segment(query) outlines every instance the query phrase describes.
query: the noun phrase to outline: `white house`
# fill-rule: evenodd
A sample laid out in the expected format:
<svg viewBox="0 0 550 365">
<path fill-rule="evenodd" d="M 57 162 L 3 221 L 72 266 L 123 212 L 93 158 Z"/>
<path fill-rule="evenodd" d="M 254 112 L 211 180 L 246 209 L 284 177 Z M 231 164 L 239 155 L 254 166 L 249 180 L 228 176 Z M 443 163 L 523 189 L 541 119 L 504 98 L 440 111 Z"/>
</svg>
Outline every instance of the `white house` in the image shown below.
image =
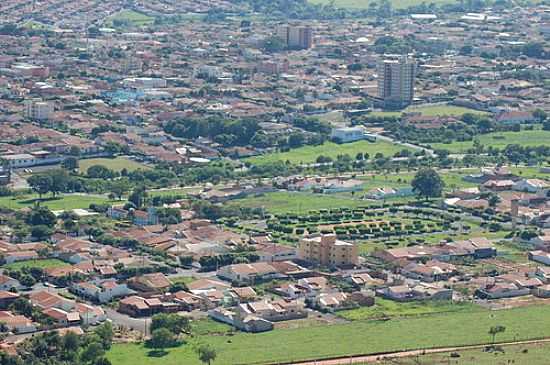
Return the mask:
<svg viewBox="0 0 550 365">
<path fill-rule="evenodd" d="M 101 307 L 97 306 L 93 306 L 83 303 L 77 303 L 75 310 L 79 313 L 83 325 L 94 325 L 103 322 L 107 319 L 106 315 L 104 311 Z"/>
<path fill-rule="evenodd" d="M 343 143 L 346 143 L 360 140 L 365 139 L 365 133 L 366 129 L 362 126 L 356 126 L 352 127 L 333 128 L 331 132 L 331 139 L 335 139 Z"/>
<path fill-rule="evenodd" d="M 15 315 L 8 311 L 0 311 L 0 323 L 3 323 L 9 330 L 19 334 L 26 333 L 36 332 L 37 328 L 36 324 L 30 319 L 22 315 Z"/>
<path fill-rule="evenodd" d="M 550 265 L 550 253 L 544 251 L 540 251 L 538 250 L 536 251 L 530 251 L 528 255 L 529 259 L 536 262 L 542 263 L 546 265 Z"/>
<path fill-rule="evenodd" d="M 538 179 L 523 179 L 516 182 L 513 186 L 513 190 L 525 192 L 529 192 L 534 193 L 541 191 L 550 187 L 550 184 L 544 180 Z"/>
<path fill-rule="evenodd" d="M 86 282 L 75 283 L 71 288 L 77 294 L 90 299 L 98 301 L 100 303 L 105 303 L 109 302 L 115 298 L 122 297 L 132 294 L 134 292 L 128 288 L 126 284 L 118 283 L 114 280 L 104 280 L 106 281 Z"/>
</svg>

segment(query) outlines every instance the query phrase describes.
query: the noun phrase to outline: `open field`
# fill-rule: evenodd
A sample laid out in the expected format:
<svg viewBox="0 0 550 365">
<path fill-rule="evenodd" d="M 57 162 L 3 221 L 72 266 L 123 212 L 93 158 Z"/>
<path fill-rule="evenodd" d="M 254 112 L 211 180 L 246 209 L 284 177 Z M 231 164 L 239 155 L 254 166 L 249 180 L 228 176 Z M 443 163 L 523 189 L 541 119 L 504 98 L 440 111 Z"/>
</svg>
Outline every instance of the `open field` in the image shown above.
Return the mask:
<svg viewBox="0 0 550 365">
<path fill-rule="evenodd" d="M 151 365 L 161 363 L 165 365 L 200 365 L 193 348 L 197 343 L 208 343 L 216 349 L 218 356 L 212 365 L 233 364 L 267 364 L 282 361 L 301 360 L 359 354 L 363 354 L 423 348 L 456 346 L 487 343 L 491 340 L 487 332 L 491 326 L 501 325 L 506 327 L 506 331 L 496 337 L 497 341 L 525 340 L 550 336 L 550 306 L 537 306 L 498 311 L 485 311 L 457 312 L 405 318 L 386 321 L 355 321 L 351 323 L 326 326 L 314 326 L 292 329 L 277 329 L 268 333 L 254 334 L 238 333 L 232 336 L 196 336 L 183 346 L 167 350 L 168 354 L 162 358 L 147 356 L 150 350 L 139 344 L 115 344 L 108 354 L 109 361 L 117 365 L 128 365 L 132 364 Z"/>
<path fill-rule="evenodd" d="M 41 199 L 40 200 L 37 194 L 28 194 L 24 195 L 0 197 L 0 206 L 5 208 L 14 209 L 19 209 L 32 206 L 37 203 L 41 205 L 46 206 L 53 211 L 59 210 L 87 209 L 91 203 L 102 204 L 111 203 L 111 201 L 106 197 L 94 195 L 63 195 L 53 198 L 48 196 Z"/>
<path fill-rule="evenodd" d="M 94 165 L 102 165 L 112 170 L 119 172 L 124 168 L 130 172 L 139 169 L 150 169 L 150 167 L 125 157 L 118 157 L 114 158 L 100 158 L 84 159 L 79 161 L 79 171 L 85 174 L 88 168 Z"/>
<path fill-rule="evenodd" d="M 372 158 L 377 153 L 381 153 L 387 157 L 392 157 L 396 153 L 402 151 L 405 147 L 384 141 L 371 142 L 365 141 L 358 141 L 352 143 L 336 144 L 331 142 L 327 142 L 322 145 L 316 146 L 306 146 L 291 150 L 287 152 L 277 152 L 245 159 L 246 162 L 258 165 L 280 161 L 289 161 L 295 164 L 303 164 L 314 163 L 319 155 L 323 155 L 334 159 L 339 155 L 348 154 L 354 159 L 358 152 L 368 153 Z"/>
<path fill-rule="evenodd" d="M 39 268 L 43 269 L 70 266 L 70 265 L 60 260 L 56 259 L 36 259 L 38 260 L 33 260 L 21 261 L 9 264 L 2 266 L 3 269 L 20 269 L 24 267 L 35 268 Z"/>
<path fill-rule="evenodd" d="M 374 1 L 368 0 L 337 0 L 333 3 L 335 7 L 343 8 L 356 9 L 367 9 L 369 4 Z M 401 9 L 419 5 L 423 2 L 420 0 L 390 0 L 393 8 Z M 326 5 L 331 2 L 328 0 L 309 0 L 309 3 Z M 452 3 L 455 1 L 451 0 L 437 0 L 433 2 L 438 5 Z"/>
<path fill-rule="evenodd" d="M 430 106 L 422 106 L 416 107 L 412 106 L 407 108 L 402 112 L 387 112 L 383 111 L 379 112 L 373 112 L 367 115 L 372 116 L 400 116 L 404 112 L 419 112 L 423 115 L 428 116 L 460 116 L 467 113 L 480 114 L 486 114 L 485 112 L 463 107 L 451 105 L 434 105 Z"/>
<path fill-rule="evenodd" d="M 544 145 L 548 145 L 550 140 L 550 131 L 538 130 L 526 131 L 528 130 L 523 130 L 520 132 L 498 132 L 481 135 L 476 137 L 483 146 L 487 147 L 491 146 L 495 148 L 503 149 L 510 144 L 518 144 L 525 147 L 532 147 Z M 437 143 L 431 144 L 431 147 L 435 149 L 446 149 L 454 153 L 463 153 L 473 147 L 473 141 L 466 141 L 464 142 L 454 142 L 449 144 L 443 143 Z"/>
<path fill-rule="evenodd" d="M 429 301 L 423 302 L 413 302 L 401 303 L 381 298 L 376 298 L 375 305 L 371 307 L 363 307 L 355 309 L 340 311 L 336 315 L 349 320 L 362 320 L 380 318 L 387 318 L 411 316 L 450 312 L 469 311 L 474 311 L 478 310 L 485 311 L 481 307 L 468 303 L 434 302 Z"/>
<path fill-rule="evenodd" d="M 493 365 L 516 364 L 545 365 L 549 363 L 548 356 L 550 352 L 550 345 L 546 343 L 539 344 L 509 345 L 501 347 L 502 351 L 486 351 L 483 349 L 473 349 L 453 352 L 459 355 L 459 357 L 451 356 L 451 353 L 429 354 L 417 357 L 413 357 L 397 359 L 392 359 L 391 365 L 437 365 L 441 364 L 460 365 Z M 377 364 L 383 364 L 383 362 L 377 362 Z"/>
<path fill-rule="evenodd" d="M 329 209 L 345 207 L 350 207 L 365 206 L 369 204 L 364 201 L 330 195 L 317 194 L 301 192 L 275 192 L 268 193 L 258 197 L 249 197 L 242 199 L 231 201 L 230 205 L 253 208 L 263 208 L 267 211 L 274 214 L 287 213 L 306 213 L 311 210 Z"/>
<path fill-rule="evenodd" d="M 117 26 L 116 22 L 119 22 L 130 25 L 137 26 L 142 26 L 151 24 L 154 22 L 154 18 L 138 12 L 131 10 L 122 10 L 106 19 L 106 26 Z"/>
</svg>

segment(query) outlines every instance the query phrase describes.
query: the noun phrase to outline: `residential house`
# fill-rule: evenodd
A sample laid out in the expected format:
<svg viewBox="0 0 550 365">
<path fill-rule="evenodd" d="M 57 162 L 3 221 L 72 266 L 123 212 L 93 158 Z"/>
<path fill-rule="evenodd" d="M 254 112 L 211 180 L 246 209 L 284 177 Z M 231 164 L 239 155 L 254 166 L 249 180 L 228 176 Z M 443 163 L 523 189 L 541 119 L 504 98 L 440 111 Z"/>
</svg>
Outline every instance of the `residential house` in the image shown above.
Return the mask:
<svg viewBox="0 0 550 365">
<path fill-rule="evenodd" d="M 0 323 L 4 324 L 9 330 L 15 333 L 20 334 L 31 333 L 37 331 L 38 327 L 32 320 L 22 315 L 16 315 L 11 312 L 7 311 L 0 311 Z"/>
<path fill-rule="evenodd" d="M 217 274 L 220 278 L 225 279 L 238 284 L 248 284 L 256 282 L 274 278 L 280 275 L 278 271 L 270 264 L 262 262 L 256 262 L 258 263 L 242 264 L 235 264 L 222 267 L 218 270 Z"/>
<path fill-rule="evenodd" d="M 161 293 L 167 291 L 171 285 L 171 283 L 166 276 L 162 273 L 153 273 L 149 274 L 145 274 L 141 276 L 135 277 L 128 281 L 128 286 L 132 289 L 145 293 Z"/>
</svg>

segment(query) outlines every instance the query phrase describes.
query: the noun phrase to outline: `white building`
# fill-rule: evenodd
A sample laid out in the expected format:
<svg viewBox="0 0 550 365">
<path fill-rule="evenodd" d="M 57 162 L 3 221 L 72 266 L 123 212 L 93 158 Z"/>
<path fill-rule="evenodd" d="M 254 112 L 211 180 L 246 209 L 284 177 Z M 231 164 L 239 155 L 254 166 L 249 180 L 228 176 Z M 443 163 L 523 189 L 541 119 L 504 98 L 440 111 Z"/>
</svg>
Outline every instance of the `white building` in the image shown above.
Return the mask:
<svg viewBox="0 0 550 365">
<path fill-rule="evenodd" d="M 38 120 L 47 120 L 51 118 L 54 111 L 54 107 L 53 103 L 40 100 L 41 99 L 35 99 L 31 100 L 27 100 L 24 102 L 25 108 L 25 117 L 29 119 Z"/>
<path fill-rule="evenodd" d="M 127 78 L 123 80 L 123 84 L 125 88 L 143 89 L 166 88 L 167 84 L 166 80 L 161 78 L 140 77 L 138 78 Z"/>
<path fill-rule="evenodd" d="M 389 56 L 378 63 L 378 96 L 384 103 L 384 107 L 402 108 L 408 105 L 413 101 L 414 93 L 414 85 L 416 70 L 416 63 L 406 56 Z"/>
<path fill-rule="evenodd" d="M 364 139 L 366 130 L 363 126 L 356 126 L 352 127 L 333 128 L 331 132 L 331 139 L 335 139 L 343 143 L 353 142 Z"/>
</svg>

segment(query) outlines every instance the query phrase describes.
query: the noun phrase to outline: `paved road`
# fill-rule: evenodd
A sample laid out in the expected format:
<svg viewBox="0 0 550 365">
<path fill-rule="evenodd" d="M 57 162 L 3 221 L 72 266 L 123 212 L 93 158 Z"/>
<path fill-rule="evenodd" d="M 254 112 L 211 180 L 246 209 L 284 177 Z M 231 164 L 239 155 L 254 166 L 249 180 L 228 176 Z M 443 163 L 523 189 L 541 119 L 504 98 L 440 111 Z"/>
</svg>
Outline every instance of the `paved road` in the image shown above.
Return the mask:
<svg viewBox="0 0 550 365">
<path fill-rule="evenodd" d="M 141 332 L 142 334 L 149 335 L 150 328 L 151 324 L 151 318 L 133 318 L 127 315 L 118 312 L 110 308 L 104 308 L 108 319 L 110 319 L 113 323 L 113 324 Z"/>
<path fill-rule="evenodd" d="M 341 357 L 336 359 L 320 360 L 315 360 L 303 362 L 281 363 L 274 363 L 271 365 L 340 365 L 359 364 L 372 363 L 384 360 L 424 355 L 429 354 L 444 353 L 464 350 L 477 349 L 481 349 L 492 344 L 482 344 L 480 345 L 464 346 L 428 349 L 422 349 L 405 351 L 382 354 Z M 545 343 L 550 343 L 550 338 L 545 338 L 547 339 L 507 342 L 498 344 L 499 346 L 522 345 Z"/>
</svg>

